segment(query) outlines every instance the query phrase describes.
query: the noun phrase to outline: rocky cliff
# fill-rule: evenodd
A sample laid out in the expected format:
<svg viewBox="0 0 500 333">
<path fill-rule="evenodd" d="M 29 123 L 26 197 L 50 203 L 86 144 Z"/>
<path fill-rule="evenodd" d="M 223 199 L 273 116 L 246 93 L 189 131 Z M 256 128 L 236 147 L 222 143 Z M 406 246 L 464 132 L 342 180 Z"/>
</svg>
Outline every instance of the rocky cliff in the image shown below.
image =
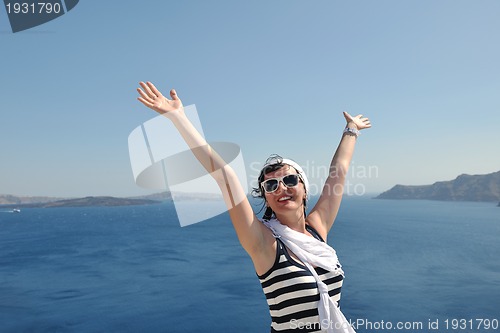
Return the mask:
<svg viewBox="0 0 500 333">
<path fill-rule="evenodd" d="M 500 171 L 494 173 L 482 175 L 472 175 L 462 174 L 455 179 L 450 181 L 443 181 L 437 182 L 431 185 L 412 186 L 402 185 L 397 185 L 387 191 L 382 193 L 375 198 L 380 199 L 420 199 L 433 200 L 456 201 L 500 201 Z"/>
</svg>

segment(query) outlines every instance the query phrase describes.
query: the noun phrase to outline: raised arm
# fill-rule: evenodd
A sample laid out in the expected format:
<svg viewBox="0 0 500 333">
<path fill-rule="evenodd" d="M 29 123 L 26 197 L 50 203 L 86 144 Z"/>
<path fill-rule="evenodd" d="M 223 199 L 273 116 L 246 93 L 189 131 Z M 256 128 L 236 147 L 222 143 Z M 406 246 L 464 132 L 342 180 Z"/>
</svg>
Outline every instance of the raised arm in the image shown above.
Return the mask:
<svg viewBox="0 0 500 333">
<path fill-rule="evenodd" d="M 174 89 L 170 91 L 171 100 L 167 99 L 151 82 L 140 82 L 141 88 L 136 89 L 140 96 L 138 100 L 148 107 L 170 119 L 192 151 L 197 159 L 216 181 L 221 191 L 229 211 L 232 222 L 241 244 L 246 251 L 252 256 L 257 249 L 261 249 L 266 239 L 265 234 L 268 234 L 267 228 L 257 219 L 235 172 L 211 147 L 196 129 L 185 115 L 182 103 Z"/>
<path fill-rule="evenodd" d="M 319 199 L 311 211 L 307 218 L 308 222 L 320 229 L 322 236 L 326 237 L 333 224 L 338 212 L 344 191 L 344 183 L 353 154 L 357 138 L 356 131 L 371 127 L 369 119 L 359 115 L 354 117 L 344 111 L 344 116 L 347 122 L 346 129 L 351 129 L 344 132 L 338 147 L 331 162 L 329 170 L 329 174 L 326 180 Z"/>
</svg>

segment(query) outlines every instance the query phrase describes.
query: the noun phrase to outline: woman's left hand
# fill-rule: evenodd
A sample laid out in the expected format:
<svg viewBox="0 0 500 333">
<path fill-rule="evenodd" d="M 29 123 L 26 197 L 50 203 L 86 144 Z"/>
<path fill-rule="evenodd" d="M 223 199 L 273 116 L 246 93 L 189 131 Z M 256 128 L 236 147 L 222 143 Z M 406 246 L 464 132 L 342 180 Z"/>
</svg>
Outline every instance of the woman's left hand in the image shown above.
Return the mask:
<svg viewBox="0 0 500 333">
<path fill-rule="evenodd" d="M 366 117 L 363 117 L 361 114 L 353 117 L 348 113 L 344 111 L 343 114 L 347 122 L 348 126 L 351 124 L 355 125 L 358 130 L 361 130 L 366 128 L 370 128 L 371 126 L 370 120 Z"/>
</svg>

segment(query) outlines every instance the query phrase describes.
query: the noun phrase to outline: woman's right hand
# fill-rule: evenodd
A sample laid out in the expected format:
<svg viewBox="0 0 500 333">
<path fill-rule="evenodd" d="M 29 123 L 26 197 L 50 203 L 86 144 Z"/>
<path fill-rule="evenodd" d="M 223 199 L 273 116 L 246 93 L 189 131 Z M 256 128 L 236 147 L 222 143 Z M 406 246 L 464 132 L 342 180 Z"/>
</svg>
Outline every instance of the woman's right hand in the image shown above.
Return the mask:
<svg viewBox="0 0 500 333">
<path fill-rule="evenodd" d="M 141 97 L 136 98 L 146 106 L 157 112 L 161 114 L 166 114 L 173 111 L 177 110 L 181 110 L 183 105 L 181 101 L 177 95 L 175 90 L 173 88 L 170 92 L 171 100 L 170 100 L 163 96 L 161 92 L 150 82 L 141 82 L 139 83 L 142 88 L 136 88 Z"/>
</svg>

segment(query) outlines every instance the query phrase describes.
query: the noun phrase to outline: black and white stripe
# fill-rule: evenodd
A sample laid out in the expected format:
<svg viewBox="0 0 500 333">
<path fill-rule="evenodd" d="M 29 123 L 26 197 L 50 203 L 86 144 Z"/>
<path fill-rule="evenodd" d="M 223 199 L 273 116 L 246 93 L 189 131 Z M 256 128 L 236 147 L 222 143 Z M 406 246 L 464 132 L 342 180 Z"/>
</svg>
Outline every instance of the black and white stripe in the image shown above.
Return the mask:
<svg viewBox="0 0 500 333">
<path fill-rule="evenodd" d="M 272 320 L 271 328 L 271 332 L 297 332 L 296 328 L 300 326 L 304 328 L 301 332 L 320 332 L 320 327 L 318 311 L 318 302 L 320 298 L 315 278 L 303 264 L 291 257 L 282 241 L 278 237 L 277 242 L 277 251 L 275 263 L 269 271 L 259 277 L 262 287 L 268 303 Z M 343 279 L 342 275 L 317 267 L 315 269 L 320 278 L 328 287 L 330 297 L 334 302 L 339 302 Z M 313 228 L 308 229 L 311 233 L 321 240 Z"/>
</svg>

